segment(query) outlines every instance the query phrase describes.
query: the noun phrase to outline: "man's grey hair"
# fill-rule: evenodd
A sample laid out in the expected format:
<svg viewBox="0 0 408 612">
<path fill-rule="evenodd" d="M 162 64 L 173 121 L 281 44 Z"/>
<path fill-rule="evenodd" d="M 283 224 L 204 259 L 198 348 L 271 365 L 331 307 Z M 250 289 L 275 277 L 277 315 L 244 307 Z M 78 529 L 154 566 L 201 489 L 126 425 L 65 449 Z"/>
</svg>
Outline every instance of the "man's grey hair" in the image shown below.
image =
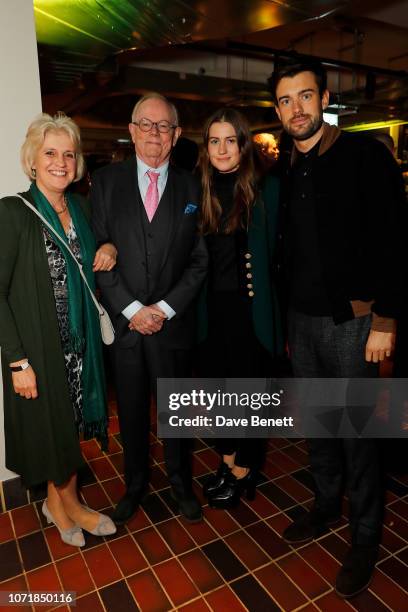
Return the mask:
<svg viewBox="0 0 408 612">
<path fill-rule="evenodd" d="M 159 100 L 165 103 L 168 107 L 173 118 L 173 123 L 176 127 L 179 125 L 179 121 L 178 112 L 174 104 L 170 101 L 164 96 L 156 92 L 150 92 L 141 97 L 136 104 L 133 109 L 132 114 L 132 120 L 133 122 L 136 118 L 137 113 L 141 105 L 148 100 L 153 99 Z"/>
</svg>

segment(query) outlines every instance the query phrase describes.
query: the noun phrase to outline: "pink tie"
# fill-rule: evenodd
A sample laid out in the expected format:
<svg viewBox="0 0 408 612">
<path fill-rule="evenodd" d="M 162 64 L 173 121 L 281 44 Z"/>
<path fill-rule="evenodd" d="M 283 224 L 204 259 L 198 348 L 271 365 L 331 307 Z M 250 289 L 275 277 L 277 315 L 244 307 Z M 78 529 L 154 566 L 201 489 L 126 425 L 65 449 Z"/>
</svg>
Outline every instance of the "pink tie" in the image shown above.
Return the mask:
<svg viewBox="0 0 408 612">
<path fill-rule="evenodd" d="M 147 215 L 150 223 L 157 209 L 159 203 L 158 180 L 160 173 L 154 172 L 150 170 L 146 172 L 150 180 L 150 183 L 147 190 L 144 204 Z"/>
</svg>

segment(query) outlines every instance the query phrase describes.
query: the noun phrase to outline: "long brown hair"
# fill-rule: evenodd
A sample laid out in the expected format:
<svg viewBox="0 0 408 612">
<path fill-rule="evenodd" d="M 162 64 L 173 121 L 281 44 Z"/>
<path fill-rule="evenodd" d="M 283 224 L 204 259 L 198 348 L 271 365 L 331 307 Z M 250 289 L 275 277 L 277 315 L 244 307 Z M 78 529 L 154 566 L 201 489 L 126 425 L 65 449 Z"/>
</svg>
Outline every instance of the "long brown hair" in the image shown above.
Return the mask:
<svg viewBox="0 0 408 612">
<path fill-rule="evenodd" d="M 203 234 L 218 232 L 222 210 L 214 189 L 213 179 L 214 169 L 209 159 L 208 148 L 209 133 L 211 125 L 217 122 L 226 122 L 231 124 L 235 131 L 240 154 L 240 159 L 237 178 L 234 189 L 232 210 L 222 231 L 226 233 L 231 233 L 239 227 L 245 227 L 250 218 L 251 210 L 255 197 L 255 175 L 253 145 L 249 125 L 244 116 L 236 110 L 228 107 L 219 109 L 207 120 L 204 130 L 204 149 L 201 159 L 202 203 L 200 229 Z"/>
</svg>

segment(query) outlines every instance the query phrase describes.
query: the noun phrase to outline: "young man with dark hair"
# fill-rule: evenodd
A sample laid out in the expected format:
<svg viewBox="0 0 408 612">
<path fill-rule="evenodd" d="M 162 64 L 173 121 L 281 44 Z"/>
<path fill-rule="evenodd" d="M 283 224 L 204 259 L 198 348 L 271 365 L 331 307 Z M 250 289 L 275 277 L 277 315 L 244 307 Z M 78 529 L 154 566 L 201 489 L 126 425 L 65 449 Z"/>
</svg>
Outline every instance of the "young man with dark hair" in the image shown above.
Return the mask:
<svg viewBox="0 0 408 612">
<path fill-rule="evenodd" d="M 284 173 L 282 190 L 283 252 L 289 303 L 288 325 L 290 354 L 295 376 L 315 378 L 361 378 L 378 376 L 378 363 L 391 354 L 395 333 L 395 320 L 399 313 L 403 281 L 402 264 L 404 258 L 400 219 L 404 203 L 402 181 L 396 164 L 383 145 L 363 135 L 345 133 L 323 122 L 323 111 L 329 103 L 326 74 L 320 63 L 295 61 L 279 66 L 270 81 L 278 115 L 286 132 L 293 138 L 293 150 Z M 291 544 L 303 543 L 318 537 L 341 518 L 343 476 L 347 478 L 350 507 L 351 548 L 336 579 L 336 592 L 343 597 L 351 597 L 368 586 L 376 563 L 382 527 L 383 495 L 377 445 L 374 439 L 308 439 L 309 458 L 316 491 L 314 507 L 286 529 L 282 537 Z"/>
</svg>

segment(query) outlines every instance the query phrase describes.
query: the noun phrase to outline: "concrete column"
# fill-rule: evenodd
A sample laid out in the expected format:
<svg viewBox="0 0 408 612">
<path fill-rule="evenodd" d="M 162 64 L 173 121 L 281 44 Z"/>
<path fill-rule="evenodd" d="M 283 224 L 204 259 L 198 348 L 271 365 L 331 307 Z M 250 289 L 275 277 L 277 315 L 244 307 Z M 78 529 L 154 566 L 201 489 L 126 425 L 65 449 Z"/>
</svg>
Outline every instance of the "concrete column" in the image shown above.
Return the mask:
<svg viewBox="0 0 408 612">
<path fill-rule="evenodd" d="M 42 109 L 36 37 L 32 0 L 0 0 L 0 77 L 1 81 L 0 114 L 0 198 L 28 188 L 28 181 L 21 169 L 19 158 L 20 150 L 28 125 Z M 5 468 L 4 453 L 3 396 L 1 383 L 0 388 L 0 481 L 16 476 Z"/>
</svg>

